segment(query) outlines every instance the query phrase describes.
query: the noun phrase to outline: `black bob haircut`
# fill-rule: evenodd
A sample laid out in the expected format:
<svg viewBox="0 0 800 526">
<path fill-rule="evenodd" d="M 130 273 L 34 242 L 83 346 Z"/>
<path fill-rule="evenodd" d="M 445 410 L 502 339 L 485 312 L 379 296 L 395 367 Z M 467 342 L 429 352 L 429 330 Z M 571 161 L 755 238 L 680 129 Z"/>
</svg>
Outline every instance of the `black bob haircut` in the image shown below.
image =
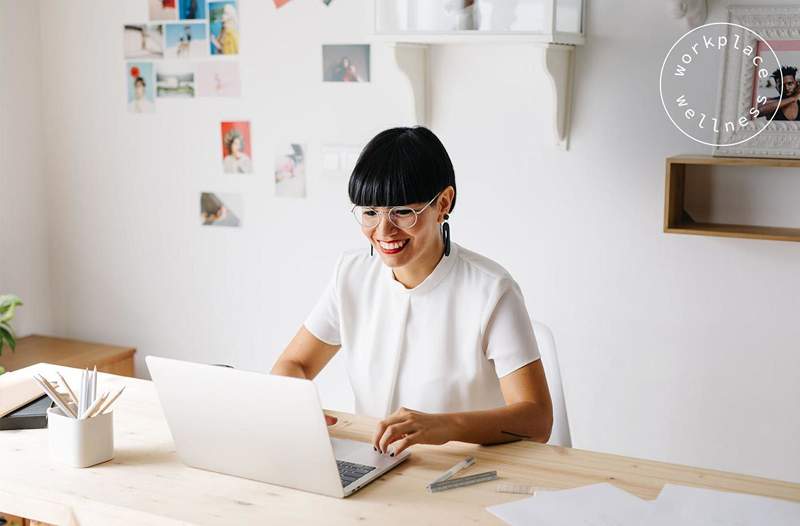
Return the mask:
<svg viewBox="0 0 800 526">
<path fill-rule="evenodd" d="M 386 130 L 375 136 L 365 147 L 359 157 L 349 180 L 348 191 L 351 202 L 356 205 L 385 207 L 427 202 L 448 186 L 456 187 L 454 169 L 450 158 L 442 143 L 433 132 L 422 126 L 410 127 L 399 127 Z M 456 202 L 455 193 L 448 213 L 452 211 Z"/>
</svg>

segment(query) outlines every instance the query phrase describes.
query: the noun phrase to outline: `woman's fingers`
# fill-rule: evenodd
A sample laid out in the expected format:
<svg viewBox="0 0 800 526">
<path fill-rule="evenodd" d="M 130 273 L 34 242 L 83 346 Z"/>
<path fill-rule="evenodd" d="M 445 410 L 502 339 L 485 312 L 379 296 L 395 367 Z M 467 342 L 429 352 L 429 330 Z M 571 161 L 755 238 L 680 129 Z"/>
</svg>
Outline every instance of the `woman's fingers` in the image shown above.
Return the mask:
<svg viewBox="0 0 800 526">
<path fill-rule="evenodd" d="M 399 423 L 388 425 L 378 443 L 379 452 L 386 453 L 389 445 L 393 442 L 402 438 L 406 435 L 418 431 L 411 422 L 405 421 Z"/>
<path fill-rule="evenodd" d="M 390 456 L 396 456 L 403 452 L 407 448 L 412 445 L 418 443 L 421 435 L 420 431 L 406 435 L 404 438 L 399 439 L 395 442 L 390 449 Z"/>
<path fill-rule="evenodd" d="M 406 417 L 405 413 L 401 413 L 402 409 L 397 411 L 383 420 L 379 422 L 375 433 L 372 440 L 373 446 L 378 451 L 379 442 L 385 431 L 388 426 L 397 423 L 402 422 Z"/>
<path fill-rule="evenodd" d="M 330 426 L 336 424 L 338 420 L 338 418 L 331 416 L 330 416 L 326 414 L 324 417 L 327 425 Z"/>
</svg>

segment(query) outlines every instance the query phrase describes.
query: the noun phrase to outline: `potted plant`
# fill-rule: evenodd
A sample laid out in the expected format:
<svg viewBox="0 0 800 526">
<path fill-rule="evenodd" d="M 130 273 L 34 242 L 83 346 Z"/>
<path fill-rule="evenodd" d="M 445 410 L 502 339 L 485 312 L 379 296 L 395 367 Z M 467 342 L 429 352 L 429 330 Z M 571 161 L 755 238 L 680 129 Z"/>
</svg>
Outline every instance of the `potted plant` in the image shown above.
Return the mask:
<svg viewBox="0 0 800 526">
<path fill-rule="evenodd" d="M 0 295 L 0 355 L 2 355 L 2 350 L 6 344 L 10 347 L 13 352 L 16 346 L 15 334 L 11 324 L 15 314 L 16 307 L 21 306 L 22 302 L 18 296 L 11 294 Z M 6 371 L 0 365 L 0 374 Z"/>
</svg>

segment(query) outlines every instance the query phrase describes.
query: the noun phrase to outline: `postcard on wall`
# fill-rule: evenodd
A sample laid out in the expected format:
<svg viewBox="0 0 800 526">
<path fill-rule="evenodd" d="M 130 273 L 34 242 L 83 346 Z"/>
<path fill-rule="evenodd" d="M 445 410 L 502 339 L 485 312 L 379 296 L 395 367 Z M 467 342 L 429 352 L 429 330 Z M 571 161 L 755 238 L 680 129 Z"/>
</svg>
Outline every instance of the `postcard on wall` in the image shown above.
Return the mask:
<svg viewBox="0 0 800 526">
<path fill-rule="evenodd" d="M 148 0 L 149 16 L 150 20 L 177 20 L 177 0 Z"/>
<path fill-rule="evenodd" d="M 275 195 L 282 197 L 306 197 L 306 157 L 304 144 L 290 143 L 279 147 L 276 153 L 275 164 Z"/>
<path fill-rule="evenodd" d="M 225 1 L 213 1 L 208 3 L 210 38 L 210 50 L 212 55 L 235 55 L 239 53 L 239 20 L 238 5 L 235 0 L 227 0 Z"/>
<path fill-rule="evenodd" d="M 155 110 L 155 85 L 153 68 L 153 64 L 149 62 L 127 62 L 126 67 L 127 99 L 127 107 L 129 112 L 134 113 L 153 113 Z"/>
<path fill-rule="evenodd" d="M 190 63 L 171 61 L 173 62 L 159 62 L 156 66 L 156 96 L 160 98 L 193 98 L 195 95 L 194 65 Z"/>
<path fill-rule="evenodd" d="M 241 84 L 238 61 L 232 60 L 213 60 L 215 61 L 200 62 L 196 64 L 197 97 L 241 97 Z"/>
<path fill-rule="evenodd" d="M 180 18 L 184 20 L 189 19 L 206 19 L 206 0 L 179 0 L 179 12 Z"/>
<path fill-rule="evenodd" d="M 237 227 L 241 226 L 243 211 L 242 195 L 238 194 L 230 194 L 205 192 L 200 194 L 200 221 L 202 226 L 216 226 Z"/>
<path fill-rule="evenodd" d="M 171 59 L 194 58 L 208 57 L 208 48 L 207 25 L 202 22 L 190 22 L 188 23 L 177 23 L 165 24 L 165 39 L 166 45 L 165 54 L 165 58 Z"/>
<path fill-rule="evenodd" d="M 233 174 L 240 173 L 253 173 L 251 142 L 251 134 L 249 121 L 238 121 L 236 122 L 221 122 L 221 128 L 222 162 L 224 172 Z"/>
<path fill-rule="evenodd" d="M 349 177 L 354 168 L 361 151 L 361 147 L 357 145 L 345 145 L 327 144 L 322 146 L 322 171 L 324 176 L 329 177 Z"/>
<path fill-rule="evenodd" d="M 164 39 L 163 26 L 160 24 L 124 25 L 123 41 L 124 57 L 127 59 L 159 59 L 163 58 L 164 52 Z"/>
<path fill-rule="evenodd" d="M 328 82 L 370 82 L 370 44 L 356 44 L 354 45 L 323 45 L 323 81 Z"/>
</svg>

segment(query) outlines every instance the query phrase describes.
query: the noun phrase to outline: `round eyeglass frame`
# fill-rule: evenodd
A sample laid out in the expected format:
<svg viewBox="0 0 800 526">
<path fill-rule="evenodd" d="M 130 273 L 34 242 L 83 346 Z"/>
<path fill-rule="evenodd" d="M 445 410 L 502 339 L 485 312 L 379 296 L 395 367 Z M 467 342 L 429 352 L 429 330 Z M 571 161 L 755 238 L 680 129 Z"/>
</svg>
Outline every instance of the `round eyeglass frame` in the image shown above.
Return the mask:
<svg viewBox="0 0 800 526">
<path fill-rule="evenodd" d="M 408 206 L 395 206 L 386 211 L 382 211 L 372 207 L 364 206 L 354 205 L 351 211 L 356 221 L 364 228 L 370 229 L 375 228 L 380 224 L 382 215 L 386 215 L 391 224 L 398 228 L 405 229 L 414 227 L 418 221 L 418 217 L 422 213 L 440 196 L 441 192 L 440 190 L 425 206 L 418 210 Z M 399 209 L 408 210 L 414 213 L 414 220 L 411 225 L 401 226 L 396 223 L 392 220 L 392 213 Z M 369 226 L 364 225 L 359 219 L 357 211 L 358 208 L 374 211 L 377 215 L 378 219 L 375 225 Z"/>
</svg>

